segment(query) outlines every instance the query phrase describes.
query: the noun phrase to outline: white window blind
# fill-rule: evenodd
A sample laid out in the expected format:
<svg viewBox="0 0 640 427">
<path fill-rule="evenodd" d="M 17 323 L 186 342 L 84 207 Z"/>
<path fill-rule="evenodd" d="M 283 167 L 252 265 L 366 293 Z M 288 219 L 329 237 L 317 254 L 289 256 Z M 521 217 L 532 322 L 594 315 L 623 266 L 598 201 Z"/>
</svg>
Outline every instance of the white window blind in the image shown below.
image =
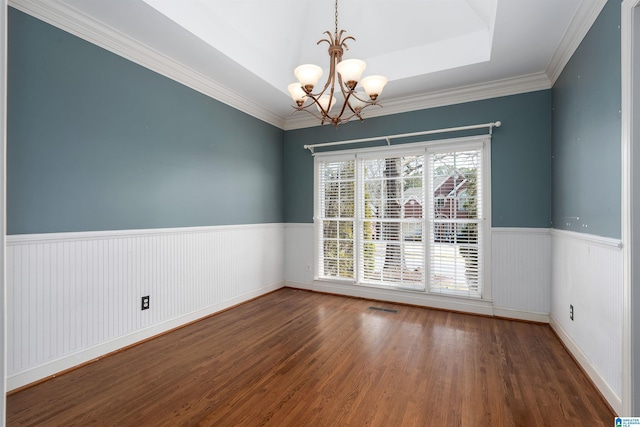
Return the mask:
<svg viewBox="0 0 640 427">
<path fill-rule="evenodd" d="M 356 284 L 468 297 L 482 297 L 484 268 L 483 239 L 485 218 L 484 205 L 488 200 L 483 197 L 484 183 L 483 154 L 490 137 L 456 139 L 453 143 L 426 143 L 376 149 L 353 150 L 316 156 L 316 197 L 315 215 L 317 247 L 316 277 L 320 279 L 341 280 Z"/>
<path fill-rule="evenodd" d="M 424 187 L 423 176 L 424 154 L 419 155 L 382 157 L 359 161 L 362 179 L 357 184 L 363 189 L 358 211 L 360 236 L 358 253 L 362 254 L 359 260 L 360 283 L 391 284 L 397 287 L 415 290 L 425 290 L 424 269 L 423 216 Z"/>
<path fill-rule="evenodd" d="M 320 226 L 318 228 L 319 235 L 317 253 L 320 254 L 318 266 L 318 276 L 322 278 L 330 278 L 353 279 L 354 275 L 355 186 L 355 161 L 351 159 L 333 161 L 323 161 L 318 163 L 318 207 L 316 216 Z"/>
<path fill-rule="evenodd" d="M 482 229 L 481 225 L 482 211 L 482 152 L 480 148 L 471 150 L 433 152 L 429 153 L 430 184 L 429 191 L 436 202 L 431 204 L 429 219 L 431 232 L 429 261 L 430 291 L 436 293 L 445 293 L 469 296 L 480 296 L 482 286 L 482 253 L 481 249 Z"/>
</svg>

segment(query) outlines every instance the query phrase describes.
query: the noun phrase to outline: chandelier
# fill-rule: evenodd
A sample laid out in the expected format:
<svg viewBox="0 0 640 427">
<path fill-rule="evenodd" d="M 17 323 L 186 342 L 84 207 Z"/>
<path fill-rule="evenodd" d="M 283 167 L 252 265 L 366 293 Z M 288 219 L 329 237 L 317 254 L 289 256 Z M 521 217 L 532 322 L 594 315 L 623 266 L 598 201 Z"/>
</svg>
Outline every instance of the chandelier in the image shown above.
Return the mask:
<svg viewBox="0 0 640 427">
<path fill-rule="evenodd" d="M 308 112 L 320 120 L 321 124 L 332 123 L 335 127 L 356 117 L 362 122 L 362 109 L 372 105 L 378 105 L 377 100 L 387 82 L 387 78 L 379 75 L 365 77 L 361 81 L 361 76 L 366 67 L 365 61 L 357 59 L 342 60 L 344 50 L 348 50 L 347 40 L 356 40 L 351 36 L 344 36 L 345 30 L 338 31 L 338 0 L 335 1 L 335 30 L 333 34 L 329 31 L 323 32 L 329 37 L 317 41 L 318 45 L 326 41 L 329 45 L 328 51 L 330 59 L 329 75 L 323 88 L 318 92 L 313 92 L 323 73 L 322 67 L 312 64 L 299 65 L 293 72 L 299 81 L 288 85 L 289 93 L 296 104 L 294 113 L 300 111 Z M 342 103 L 336 113 L 330 113 L 338 100 L 338 94 L 341 94 Z M 358 83 L 363 87 L 366 96 L 357 90 Z M 318 113 L 313 112 L 314 105 Z"/>
</svg>

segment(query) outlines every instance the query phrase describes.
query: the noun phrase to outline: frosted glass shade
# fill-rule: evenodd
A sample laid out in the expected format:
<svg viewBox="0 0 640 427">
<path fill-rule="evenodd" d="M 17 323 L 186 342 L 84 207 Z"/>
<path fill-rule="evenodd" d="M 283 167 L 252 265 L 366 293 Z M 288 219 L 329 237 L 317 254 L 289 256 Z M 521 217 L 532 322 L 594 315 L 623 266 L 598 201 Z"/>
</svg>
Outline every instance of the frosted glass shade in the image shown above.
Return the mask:
<svg viewBox="0 0 640 427">
<path fill-rule="evenodd" d="M 304 90 L 302 88 L 300 82 L 295 82 L 297 83 L 292 83 L 288 85 L 288 90 L 292 98 L 296 103 L 303 102 L 306 98 L 306 94 Z"/>
<path fill-rule="evenodd" d="M 369 76 L 364 78 L 360 83 L 369 97 L 374 101 L 381 93 L 388 80 L 385 76 L 375 75 L 373 76 Z"/>
<path fill-rule="evenodd" d="M 351 97 L 349 97 L 349 105 L 355 110 L 363 108 L 366 104 L 362 99 L 364 98 L 364 94 L 355 91 Z"/>
<path fill-rule="evenodd" d="M 299 81 L 301 86 L 310 91 L 315 87 L 323 73 L 322 68 L 316 65 L 312 64 L 304 64 L 295 68 L 294 73 L 296 77 Z"/>
<path fill-rule="evenodd" d="M 336 66 L 336 71 L 341 75 L 343 82 L 356 82 L 360 81 L 361 76 L 364 71 L 366 67 L 366 63 L 364 61 L 357 59 L 349 59 L 339 62 Z"/>
<path fill-rule="evenodd" d="M 336 101 L 336 97 L 335 96 L 331 97 L 330 95 L 322 95 L 322 96 L 318 98 L 318 104 L 320 104 L 316 106 L 319 112 L 322 112 L 320 106 L 327 112 L 331 110 L 331 108 L 335 105 Z M 329 106 L 329 104 L 330 99 L 331 100 L 331 104 Z"/>
</svg>

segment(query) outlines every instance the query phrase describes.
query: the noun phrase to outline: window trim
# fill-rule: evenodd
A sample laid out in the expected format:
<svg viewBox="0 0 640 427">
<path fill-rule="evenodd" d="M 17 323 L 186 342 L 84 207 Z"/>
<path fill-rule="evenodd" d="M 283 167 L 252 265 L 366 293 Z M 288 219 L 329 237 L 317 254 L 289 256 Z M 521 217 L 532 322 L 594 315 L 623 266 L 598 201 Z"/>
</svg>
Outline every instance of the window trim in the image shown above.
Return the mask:
<svg viewBox="0 0 640 427">
<path fill-rule="evenodd" d="M 492 301 L 491 258 L 491 204 L 491 134 L 485 134 L 465 137 L 432 140 L 410 143 L 362 148 L 327 151 L 314 153 L 314 218 L 314 281 L 342 284 L 354 285 L 365 288 L 381 288 L 394 292 L 405 292 L 447 298 L 457 298 L 487 301 Z M 319 223 L 321 204 L 319 200 L 320 194 L 318 164 L 322 161 L 329 161 L 353 159 L 356 163 L 356 176 L 359 172 L 358 159 L 371 158 L 390 153 L 400 156 L 414 154 L 418 152 L 428 155 L 429 151 L 468 149 L 474 145 L 478 145 L 482 153 L 482 207 L 483 217 L 480 223 L 482 230 L 482 248 L 483 252 L 482 263 L 482 281 L 483 285 L 480 297 L 441 293 L 437 292 L 430 292 L 430 286 L 426 285 L 424 290 L 411 290 L 358 282 L 359 271 L 354 271 L 354 280 L 339 278 L 334 279 L 323 277 L 318 277 L 319 257 L 319 243 L 321 239 L 322 228 Z M 354 266 L 357 268 L 359 254 L 358 249 L 357 233 L 354 233 Z M 360 186 L 356 184 L 355 193 L 356 203 L 360 200 L 361 194 Z M 428 218 L 424 216 L 423 227 L 428 227 Z M 428 194 L 429 203 L 433 203 L 433 194 Z M 361 177 L 356 177 L 357 183 Z M 426 251 L 425 257 L 429 256 Z"/>
</svg>

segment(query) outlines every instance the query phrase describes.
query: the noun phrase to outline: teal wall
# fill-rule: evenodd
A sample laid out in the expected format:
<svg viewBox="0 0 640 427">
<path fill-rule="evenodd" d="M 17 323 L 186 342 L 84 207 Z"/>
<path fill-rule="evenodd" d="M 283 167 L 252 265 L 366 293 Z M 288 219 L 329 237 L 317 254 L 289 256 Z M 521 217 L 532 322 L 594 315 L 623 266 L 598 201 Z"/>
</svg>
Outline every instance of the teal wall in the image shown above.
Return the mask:
<svg viewBox="0 0 640 427">
<path fill-rule="evenodd" d="M 616 238 L 620 237 L 620 0 L 612 0 L 607 5 L 558 80 L 554 89 L 368 119 L 334 128 L 326 126 L 285 132 L 16 10 L 9 7 L 7 219 L 8 234 L 283 222 L 310 223 L 313 217 L 313 157 L 302 145 L 315 143 L 467 125 L 501 120 L 504 126 L 494 131 L 492 146 L 492 222 L 494 227 L 554 227 Z"/>
<path fill-rule="evenodd" d="M 283 131 L 9 7 L 8 66 L 7 228 L 9 234 L 152 228 L 283 222 Z"/>
<path fill-rule="evenodd" d="M 497 227 L 521 227 L 550 228 L 551 199 L 551 91 L 547 90 L 517 95 L 368 119 L 363 122 L 349 123 L 336 129 L 331 126 L 287 131 L 285 135 L 284 166 L 285 221 L 293 223 L 308 223 L 313 221 L 313 156 L 302 147 L 307 144 L 404 133 L 485 123 L 501 120 L 504 125 L 494 130 L 491 146 L 492 184 L 492 226 Z M 437 138 L 456 136 L 449 133 Z M 474 133 L 486 133 L 485 129 Z"/>
<path fill-rule="evenodd" d="M 552 206 L 552 226 L 556 228 L 614 238 L 621 238 L 621 51 L 620 34 L 621 0 L 609 0 L 600 15 L 563 71 L 552 90 L 553 115 Z"/>
</svg>

